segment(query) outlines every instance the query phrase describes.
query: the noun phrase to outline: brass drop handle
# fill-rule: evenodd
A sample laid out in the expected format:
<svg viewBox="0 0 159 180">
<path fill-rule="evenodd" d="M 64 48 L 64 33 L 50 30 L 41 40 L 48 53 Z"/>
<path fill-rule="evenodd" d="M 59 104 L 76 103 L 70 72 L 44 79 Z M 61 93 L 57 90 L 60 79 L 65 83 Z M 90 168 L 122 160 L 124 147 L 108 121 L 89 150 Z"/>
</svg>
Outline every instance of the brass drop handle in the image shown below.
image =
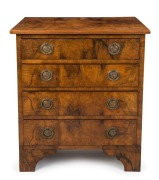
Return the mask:
<svg viewBox="0 0 159 180">
<path fill-rule="evenodd" d="M 42 137 L 45 138 L 52 138 L 55 134 L 53 129 L 48 127 L 47 127 L 43 129 L 42 132 Z"/>
<path fill-rule="evenodd" d="M 49 70 L 45 70 L 41 71 L 41 76 L 40 74 L 41 80 L 46 81 L 50 81 L 53 77 L 53 72 Z"/>
<path fill-rule="evenodd" d="M 119 105 L 120 105 L 118 100 L 114 98 L 111 98 L 107 100 L 106 104 L 108 108 L 108 109 L 113 110 L 117 109 L 118 107 L 119 109 Z"/>
<path fill-rule="evenodd" d="M 119 133 L 118 129 L 116 127 L 112 127 L 108 129 L 107 129 L 106 133 L 107 137 L 112 138 L 116 137 Z"/>
<path fill-rule="evenodd" d="M 40 49 L 41 53 L 46 54 L 51 54 L 53 51 L 53 46 L 51 44 L 47 43 L 43 43 L 40 47 Z"/>
<path fill-rule="evenodd" d="M 120 75 L 118 71 L 116 70 L 111 70 L 113 71 L 109 71 L 108 74 L 108 79 L 112 81 L 115 81 L 119 79 Z"/>
<path fill-rule="evenodd" d="M 111 55 L 115 55 L 119 54 L 119 53 L 121 49 L 120 44 L 117 43 L 113 43 L 108 46 L 108 50 Z"/>
<path fill-rule="evenodd" d="M 48 110 L 52 108 L 53 106 L 53 101 L 51 99 L 47 98 L 46 98 L 42 100 L 41 103 L 41 107 L 46 110 Z"/>
</svg>

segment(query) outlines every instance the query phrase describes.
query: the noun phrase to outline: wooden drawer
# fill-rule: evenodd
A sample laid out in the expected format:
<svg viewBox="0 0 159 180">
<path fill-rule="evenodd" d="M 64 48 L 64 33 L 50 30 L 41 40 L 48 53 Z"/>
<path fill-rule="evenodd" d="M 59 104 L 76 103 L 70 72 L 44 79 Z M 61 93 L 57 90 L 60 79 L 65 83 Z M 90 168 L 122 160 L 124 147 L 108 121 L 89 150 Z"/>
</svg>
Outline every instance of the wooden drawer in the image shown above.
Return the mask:
<svg viewBox="0 0 159 180">
<path fill-rule="evenodd" d="M 59 125 L 61 133 L 61 138 L 60 143 L 63 145 L 132 145 L 136 143 L 136 121 L 126 120 L 128 121 L 120 120 L 117 121 L 113 120 L 59 120 Z"/>
<path fill-rule="evenodd" d="M 27 121 L 24 121 L 24 145 L 80 145 L 131 145 L 135 144 L 136 140 L 136 121 L 130 120 L 125 121 L 123 120 L 116 121 L 112 120 L 62 120 L 58 121 L 52 120 L 31 120 Z M 60 135 L 59 133 L 60 130 Z"/>
<path fill-rule="evenodd" d="M 139 59 L 139 48 L 140 40 L 138 39 L 102 39 L 94 38 L 92 39 L 22 39 L 21 44 L 21 49 L 22 49 L 21 53 L 22 59 L 54 59 L 52 60 L 65 59 L 63 60 L 70 59 L 74 60 L 81 59 L 116 59 L 135 60 Z"/>
<path fill-rule="evenodd" d="M 30 115 L 31 118 L 37 118 L 41 116 L 45 116 L 45 118 L 52 116 L 77 116 L 77 118 L 84 116 L 109 116 L 107 117 L 114 116 L 137 116 L 137 100 L 138 92 L 23 92 L 23 114 L 27 119 Z"/>
<path fill-rule="evenodd" d="M 134 64 L 135 65 L 108 65 L 105 64 L 101 65 L 23 65 L 22 68 L 22 79 L 23 87 L 29 88 L 30 87 L 115 87 L 137 87 L 138 85 L 138 65 Z"/>
<path fill-rule="evenodd" d="M 35 121 L 30 120 L 28 121 L 24 121 L 24 145 L 58 145 L 59 143 L 59 132 L 58 121 L 54 120 L 55 121 L 41 120 L 33 120 Z"/>
</svg>

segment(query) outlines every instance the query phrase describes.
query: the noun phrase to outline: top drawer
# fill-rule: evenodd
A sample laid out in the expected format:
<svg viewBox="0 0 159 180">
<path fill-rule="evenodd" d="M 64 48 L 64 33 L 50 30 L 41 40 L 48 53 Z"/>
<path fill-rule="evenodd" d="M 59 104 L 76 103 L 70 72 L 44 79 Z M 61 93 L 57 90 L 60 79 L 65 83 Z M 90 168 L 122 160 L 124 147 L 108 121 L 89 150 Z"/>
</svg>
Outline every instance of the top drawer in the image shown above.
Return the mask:
<svg viewBox="0 0 159 180">
<path fill-rule="evenodd" d="M 69 38 L 71 39 L 22 39 L 21 45 L 22 51 L 22 59 L 50 59 L 54 60 L 63 59 L 70 59 L 74 60 L 87 59 L 107 59 L 112 60 L 110 59 L 125 60 L 138 60 L 139 58 L 139 43 L 140 43 L 139 39 L 126 39 L 128 38 L 122 39 L 110 39 L 102 38 L 104 39 L 99 38 L 79 39 L 73 39 Z"/>
</svg>

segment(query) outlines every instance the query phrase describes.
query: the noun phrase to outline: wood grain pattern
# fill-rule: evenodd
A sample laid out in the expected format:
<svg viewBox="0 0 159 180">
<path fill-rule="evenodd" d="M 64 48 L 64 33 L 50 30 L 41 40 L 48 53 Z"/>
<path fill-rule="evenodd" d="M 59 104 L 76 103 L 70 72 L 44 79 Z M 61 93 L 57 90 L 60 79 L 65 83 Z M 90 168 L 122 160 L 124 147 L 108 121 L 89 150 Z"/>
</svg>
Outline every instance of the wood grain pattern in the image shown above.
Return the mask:
<svg viewBox="0 0 159 180">
<path fill-rule="evenodd" d="M 60 65 L 69 64 L 82 64 L 84 65 L 89 64 L 93 65 L 112 64 L 138 64 L 139 62 L 139 60 L 127 60 L 119 59 L 121 60 L 116 59 L 100 60 L 89 59 L 85 60 L 80 60 L 82 59 L 76 60 L 76 61 L 72 59 L 68 59 L 64 61 L 65 60 L 57 59 L 59 60 L 54 60 L 38 59 L 22 59 L 22 63 L 26 65 L 38 65 L 43 64 L 47 65 L 52 64 Z"/>
<path fill-rule="evenodd" d="M 59 125 L 61 133 L 60 144 L 63 145 L 114 145 L 132 145 L 136 143 L 136 122 L 134 121 L 126 120 L 128 121 L 122 120 L 116 120 L 118 121 L 110 120 L 73 120 L 75 121 L 67 120 L 61 120 L 60 122 L 59 120 Z M 118 129 L 119 133 L 116 137 L 112 138 L 107 137 L 107 130 L 112 127 L 116 127 Z"/>
<path fill-rule="evenodd" d="M 136 18 L 134 17 L 112 17 L 86 18 L 72 18 L 74 17 L 67 18 L 62 17 L 64 18 L 43 17 L 29 17 L 25 18 L 13 28 L 10 32 L 14 34 L 143 34 L 150 33 L 150 30 Z"/>
<path fill-rule="evenodd" d="M 112 156 L 116 156 L 118 160 L 119 160 L 123 163 L 124 167 L 124 170 L 127 171 L 140 171 L 141 154 L 141 147 L 140 145 L 137 145 L 133 146 L 103 146 L 103 152 L 107 155 Z"/>
<path fill-rule="evenodd" d="M 70 116 L 77 116 L 78 118 L 82 116 L 119 116 L 123 115 L 130 116 L 136 116 L 137 114 L 137 92 L 57 92 L 24 92 L 23 95 L 23 115 L 26 116 L 30 116 L 40 117 L 41 115 L 46 116 L 46 119 L 48 115 Z M 53 101 L 54 105 L 52 109 L 46 110 L 41 108 L 40 103 L 41 105 L 41 100 L 47 98 L 54 100 Z M 108 99 L 109 99 L 112 98 L 118 99 L 119 103 L 119 108 L 114 110 L 110 110 L 107 106 L 106 104 Z"/>
<path fill-rule="evenodd" d="M 22 46 L 22 59 L 56 59 L 54 60 L 61 59 L 65 60 L 68 59 L 75 59 L 73 60 L 81 59 L 85 60 L 86 59 L 120 59 L 135 60 L 139 59 L 139 39 L 22 39 L 21 48 Z M 111 55 L 108 51 L 108 46 L 113 43 L 117 43 L 121 46 L 121 50 L 119 54 L 115 55 Z M 44 54 L 41 52 L 40 47 L 43 43 L 48 43 L 52 45 L 54 49 L 52 53 L 50 54 Z"/>
<path fill-rule="evenodd" d="M 39 34 L 41 35 L 37 34 L 22 34 L 21 37 L 23 39 L 47 39 L 51 38 L 52 39 L 91 39 L 95 38 L 100 39 L 106 38 L 107 39 L 111 38 L 112 39 L 119 39 L 117 38 L 124 39 L 130 39 L 128 38 L 135 39 L 140 39 L 140 35 L 138 34 Z"/>
<path fill-rule="evenodd" d="M 74 145 L 70 145 L 66 146 L 67 145 L 63 146 L 65 145 L 62 145 L 58 146 L 58 149 L 61 150 L 101 150 L 102 148 L 102 146 L 100 145 L 94 146 L 96 145 L 88 146 L 89 145 L 83 146 L 84 145 L 80 146 L 75 145 L 77 146 Z"/>
<path fill-rule="evenodd" d="M 60 86 L 61 87 L 127 87 L 138 86 L 138 65 L 109 65 L 103 64 L 101 65 L 63 65 L 59 66 Z M 115 81 L 110 80 L 108 76 L 109 71 L 110 72 L 114 70 L 116 70 L 119 74 L 119 79 Z"/>
<path fill-rule="evenodd" d="M 33 120 L 27 120 L 29 121 L 24 121 L 24 145 L 30 145 L 28 146 L 37 145 L 35 146 L 44 145 L 58 145 L 59 143 L 59 128 L 58 121 L 54 120 L 55 121 L 43 120 L 37 120 L 31 121 Z M 51 138 L 44 138 L 42 135 L 42 133 L 45 128 L 51 128 L 53 130 L 54 134 L 55 135 Z"/>
<path fill-rule="evenodd" d="M 93 91 L 98 92 L 105 92 L 109 91 L 108 92 L 113 90 L 114 91 L 127 91 L 129 92 L 134 91 L 138 91 L 138 86 L 136 87 L 137 86 L 133 87 L 135 86 L 127 87 L 129 86 L 124 87 L 124 86 L 122 87 L 118 86 L 120 87 L 115 87 L 116 86 L 112 87 L 77 87 L 79 88 L 75 87 L 45 87 L 45 91 L 60 92 L 58 91 L 66 92 L 70 91 L 71 92 L 77 91 L 78 92 L 86 92 L 84 91 L 91 92 Z M 40 88 L 33 88 L 35 87 L 30 88 L 24 87 L 23 90 L 25 92 L 31 92 L 35 91 L 33 92 L 37 91 L 39 92 L 43 91 L 42 88 L 38 87 Z"/>
<path fill-rule="evenodd" d="M 36 116 L 40 118 L 41 115 L 49 116 L 50 115 L 58 115 L 59 104 L 59 100 L 56 93 L 42 92 L 38 93 L 32 92 L 29 93 L 25 92 L 23 94 L 23 114 L 24 116 L 28 116 L 32 115 Z M 42 100 L 47 98 L 51 99 L 53 103 L 53 107 L 51 109 L 47 109 L 47 110 L 42 108 L 41 105 Z"/>
<path fill-rule="evenodd" d="M 42 147 L 34 146 L 20 146 L 20 171 L 23 172 L 30 172 L 35 171 L 35 169 L 37 162 L 43 158 L 43 157 L 47 155 L 51 155 L 56 153 L 56 149 L 53 148 L 55 147 L 51 147 L 51 148 L 47 146 Z"/>
<path fill-rule="evenodd" d="M 22 68 L 22 83 L 23 87 L 29 87 L 27 88 L 36 87 L 59 87 L 59 69 L 57 65 L 37 65 L 39 66 L 33 65 L 35 66 L 27 65 L 23 65 Z M 52 79 L 48 81 L 44 81 L 41 77 L 41 72 L 45 70 L 49 70 L 52 74 Z"/>
<path fill-rule="evenodd" d="M 138 100 L 138 113 L 137 128 L 137 145 L 141 145 L 142 129 L 142 111 L 143 95 L 143 88 L 144 72 L 144 59 L 145 43 L 145 35 L 142 35 L 140 38 L 140 57 L 139 72 L 139 85 Z"/>
<path fill-rule="evenodd" d="M 137 87 L 138 85 L 138 65 L 108 65 L 105 64 L 101 65 L 59 65 L 61 66 L 55 65 L 23 65 L 22 68 L 22 73 L 23 71 L 22 77 L 23 87 L 27 87 L 28 88 L 33 87 L 37 88 L 38 87 L 44 88 L 42 87 L 98 87 Z M 52 80 L 46 81 L 42 80 L 40 76 L 43 70 L 48 70 L 52 72 L 53 76 Z M 110 80 L 108 76 L 109 71 L 110 72 L 114 70 L 116 70 L 119 74 L 119 79 L 115 81 Z"/>
<path fill-rule="evenodd" d="M 35 115 L 23 116 L 24 120 L 47 120 L 45 119 L 50 120 L 73 120 L 82 119 L 80 120 L 84 119 L 91 120 L 92 118 L 96 120 L 103 120 L 107 119 L 114 120 L 123 120 L 121 119 L 127 120 L 132 119 L 130 120 L 135 120 L 137 119 L 137 115 L 117 115 L 113 114 L 115 115 L 104 115 L 106 116 L 102 115 L 104 116 L 99 115 L 95 116 L 85 115 L 87 116 L 76 116 L 78 115 L 70 116 L 63 116 L 57 115 L 59 116 L 55 115 L 46 115 L 48 116 L 44 115 L 36 116 Z"/>
<path fill-rule="evenodd" d="M 123 163 L 125 171 L 140 171 L 141 151 L 142 117 L 143 84 L 144 60 L 145 34 L 151 31 L 135 17 L 114 17 L 112 18 L 25 18 L 9 32 L 17 34 L 17 57 L 18 79 L 19 140 L 19 147 L 20 171 L 35 171 L 36 163 L 46 155 L 55 154 L 57 149 L 103 149 L 104 153 L 110 156 L 115 156 Z M 109 45 L 117 42 L 120 46 L 120 53 L 115 55 L 111 55 L 108 50 Z M 40 49 L 42 43 L 50 43 L 54 51 L 50 54 L 43 54 Z M 117 99 L 119 103 L 119 108 L 112 110 L 107 107 L 107 100 L 111 98 Z M 49 70 L 52 74 L 53 78 L 48 81 L 42 80 L 41 74 L 45 70 Z M 108 79 L 108 73 L 115 69 L 119 74 L 119 79 L 115 81 Z M 45 128 L 50 128 L 54 131 L 54 136 L 49 138 L 44 137 L 42 133 Z M 45 99 L 50 99 L 53 106 L 49 109 L 44 109 L 41 101 Z M 114 138 L 107 137 L 108 128 L 116 128 L 118 133 Z M 43 103 L 48 106 L 47 102 Z"/>
<path fill-rule="evenodd" d="M 23 111 L 22 113 L 23 109 L 22 94 L 22 70 L 21 55 L 21 35 L 17 35 L 16 37 L 16 41 L 17 57 L 17 73 L 18 89 L 18 122 L 19 128 L 18 126 L 19 134 L 19 145 L 23 145 Z"/>
</svg>

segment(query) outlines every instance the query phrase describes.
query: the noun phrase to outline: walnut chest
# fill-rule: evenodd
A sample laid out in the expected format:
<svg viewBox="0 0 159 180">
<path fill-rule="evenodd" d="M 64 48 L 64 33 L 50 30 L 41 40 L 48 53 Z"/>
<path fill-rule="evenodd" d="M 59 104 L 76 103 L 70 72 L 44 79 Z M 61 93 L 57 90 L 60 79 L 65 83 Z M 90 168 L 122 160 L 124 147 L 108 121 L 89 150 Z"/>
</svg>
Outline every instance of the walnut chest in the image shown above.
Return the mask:
<svg viewBox="0 0 159 180">
<path fill-rule="evenodd" d="M 48 154 L 53 154 L 60 149 L 102 149 L 105 154 L 112 156 L 116 156 L 123 164 L 126 171 L 140 171 L 141 145 L 142 109 L 144 55 L 145 34 L 151 33 L 136 17 L 104 18 L 49 18 L 25 18 L 11 30 L 11 34 L 16 34 L 17 40 L 18 87 L 19 131 L 20 163 L 20 171 L 34 171 L 37 162 Z"/>
</svg>

